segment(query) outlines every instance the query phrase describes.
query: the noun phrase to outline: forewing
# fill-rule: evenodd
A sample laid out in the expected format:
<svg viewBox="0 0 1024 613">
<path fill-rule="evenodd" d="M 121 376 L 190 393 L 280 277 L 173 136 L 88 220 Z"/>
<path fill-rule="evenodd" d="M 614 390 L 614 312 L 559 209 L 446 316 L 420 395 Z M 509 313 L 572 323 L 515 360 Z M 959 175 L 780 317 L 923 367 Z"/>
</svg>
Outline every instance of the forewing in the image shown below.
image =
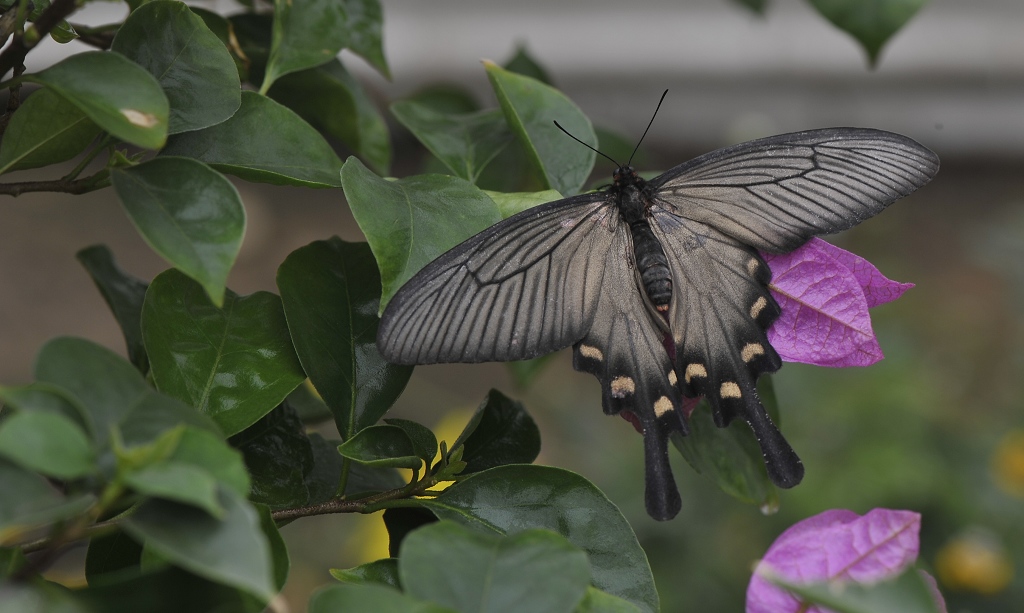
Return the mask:
<svg viewBox="0 0 1024 613">
<path fill-rule="evenodd" d="M 798 457 L 771 421 L 757 395 L 755 382 L 761 374 L 777 370 L 782 362 L 764 333 L 779 314 L 779 307 L 769 293 L 770 270 L 754 249 L 706 224 L 682 218 L 655 204 L 652 210 L 653 227 L 666 252 L 673 279 L 673 298 L 668 312 L 675 352 L 675 373 L 684 393 L 690 396 L 703 395 L 711 404 L 717 424 L 722 427 L 738 416 L 750 425 L 761 447 L 769 474 L 777 486 L 790 487 L 802 480 L 803 468 Z"/>
<path fill-rule="evenodd" d="M 502 221 L 462 243 L 432 261 L 399 290 L 386 307 L 378 332 L 377 347 L 390 362 L 401 364 L 425 364 L 441 362 L 513 361 L 531 358 L 569 346 L 585 334 L 593 318 L 604 273 L 606 255 L 620 219 L 606 194 L 587 194 L 538 206 Z"/>
<path fill-rule="evenodd" d="M 675 382 L 675 375 L 665 344 L 665 334 L 654 321 L 636 280 L 630 235 L 624 224 L 606 256 L 608 261 L 602 290 L 591 326 L 585 337 L 574 348 L 574 368 L 596 375 L 601 384 L 604 410 L 609 415 L 629 410 L 637 417 L 643 428 L 646 466 L 646 503 L 649 514 L 657 519 L 671 519 L 679 510 L 681 502 L 669 465 L 667 443 L 671 431 L 685 431 L 685 424 L 680 413 L 681 397 Z"/>
<path fill-rule="evenodd" d="M 831 128 L 773 136 L 714 151 L 672 169 L 649 182 L 660 200 L 682 217 L 707 224 L 761 251 L 776 253 L 792 251 L 814 235 L 829 234 L 850 228 L 927 183 L 938 172 L 939 160 L 933 152 L 906 136 L 873 129 Z"/>
</svg>

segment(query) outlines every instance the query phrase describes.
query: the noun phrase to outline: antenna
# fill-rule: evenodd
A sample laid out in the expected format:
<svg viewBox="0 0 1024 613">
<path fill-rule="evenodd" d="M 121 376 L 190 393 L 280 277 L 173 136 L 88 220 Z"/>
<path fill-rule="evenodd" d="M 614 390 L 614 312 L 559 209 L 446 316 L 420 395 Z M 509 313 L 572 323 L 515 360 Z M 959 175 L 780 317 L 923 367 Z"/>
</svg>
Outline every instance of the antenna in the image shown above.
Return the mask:
<svg viewBox="0 0 1024 613">
<path fill-rule="evenodd" d="M 622 166 L 620 164 L 610 157 L 586 143 L 576 137 L 570 133 L 564 128 L 555 120 L 554 123 L 557 127 L 571 138 L 589 149 L 611 161 L 616 165 L 616 168 L 620 168 Z"/>
<path fill-rule="evenodd" d="M 630 157 L 627 165 L 631 164 L 632 159 L 649 130 L 659 110 L 662 103 L 668 92 L 667 88 L 663 93 L 663 94 L 649 123 L 636 147 Z"/>
</svg>

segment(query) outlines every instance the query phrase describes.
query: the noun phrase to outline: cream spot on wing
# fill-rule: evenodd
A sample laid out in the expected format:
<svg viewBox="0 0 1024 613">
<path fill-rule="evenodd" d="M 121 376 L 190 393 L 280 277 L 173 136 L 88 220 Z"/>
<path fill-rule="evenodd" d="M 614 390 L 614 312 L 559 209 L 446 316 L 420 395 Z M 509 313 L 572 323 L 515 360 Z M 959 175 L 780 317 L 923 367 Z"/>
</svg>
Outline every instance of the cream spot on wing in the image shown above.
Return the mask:
<svg viewBox="0 0 1024 613">
<path fill-rule="evenodd" d="M 749 362 L 758 356 L 764 355 L 765 351 L 762 345 L 757 343 L 749 343 L 743 347 L 741 351 L 741 357 L 744 362 Z"/>
<path fill-rule="evenodd" d="M 725 382 L 721 384 L 720 391 L 720 396 L 723 398 L 741 398 L 742 394 L 739 386 L 734 382 Z"/>
<path fill-rule="evenodd" d="M 753 276 L 757 271 L 760 265 L 757 259 L 752 257 L 747 263 L 747 270 L 749 275 Z"/>
<path fill-rule="evenodd" d="M 687 365 L 684 375 L 684 380 L 688 385 L 693 377 L 707 377 L 707 372 L 703 364 L 692 363 Z"/>
<path fill-rule="evenodd" d="M 623 398 L 635 392 L 635 382 L 629 377 L 622 376 L 612 380 L 610 386 L 612 396 L 616 398 Z"/>
<path fill-rule="evenodd" d="M 750 309 L 750 317 L 756 319 L 762 310 L 767 306 L 767 302 L 765 298 L 761 296 L 754 302 Z"/>
<path fill-rule="evenodd" d="M 145 128 L 153 127 L 159 123 L 159 119 L 153 114 L 139 111 L 135 109 L 121 108 L 123 109 L 119 109 L 120 113 L 133 125 Z"/>
<path fill-rule="evenodd" d="M 599 361 L 603 361 L 603 353 L 599 348 L 591 346 L 581 344 L 579 348 L 580 354 L 584 357 L 592 359 Z"/>
<path fill-rule="evenodd" d="M 674 409 L 673 404 L 669 398 L 665 396 L 661 396 L 654 404 L 654 409 L 656 417 L 661 417 Z"/>
<path fill-rule="evenodd" d="M 677 376 L 674 370 L 670 370 L 667 375 L 668 377 L 669 383 L 674 386 L 676 385 L 678 381 Z"/>
</svg>

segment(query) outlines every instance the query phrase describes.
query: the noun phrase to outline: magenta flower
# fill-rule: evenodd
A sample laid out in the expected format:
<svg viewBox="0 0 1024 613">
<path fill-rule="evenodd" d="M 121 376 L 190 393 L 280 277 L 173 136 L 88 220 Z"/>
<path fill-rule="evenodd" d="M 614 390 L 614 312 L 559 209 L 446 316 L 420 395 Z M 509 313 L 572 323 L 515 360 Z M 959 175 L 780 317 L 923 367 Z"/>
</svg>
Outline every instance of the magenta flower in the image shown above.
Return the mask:
<svg viewBox="0 0 1024 613">
<path fill-rule="evenodd" d="M 807 584 L 831 581 L 844 581 L 871 584 L 898 576 L 917 559 L 919 548 L 920 514 L 911 511 L 875 509 L 863 516 L 847 510 L 830 510 L 795 524 L 776 539 L 756 568 L 747 592 L 746 613 L 826 613 L 825 609 L 808 605 L 797 597 L 770 582 L 764 575 L 771 574 L 793 584 Z M 933 594 L 942 611 L 946 608 L 936 589 Z"/>
<path fill-rule="evenodd" d="M 768 331 L 768 340 L 783 360 L 833 367 L 866 366 L 879 361 L 883 356 L 872 329 L 868 308 L 894 300 L 914 285 L 890 281 L 866 260 L 820 239 L 814 238 L 800 248 L 787 254 L 762 254 L 772 271 L 771 291 L 781 307 L 781 314 Z"/>
</svg>

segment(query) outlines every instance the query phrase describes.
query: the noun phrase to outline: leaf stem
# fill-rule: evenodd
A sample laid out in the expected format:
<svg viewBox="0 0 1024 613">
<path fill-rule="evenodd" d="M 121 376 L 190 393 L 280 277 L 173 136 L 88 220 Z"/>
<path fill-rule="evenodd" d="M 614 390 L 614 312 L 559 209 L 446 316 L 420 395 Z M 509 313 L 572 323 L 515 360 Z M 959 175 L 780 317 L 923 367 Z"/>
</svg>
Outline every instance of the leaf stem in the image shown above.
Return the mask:
<svg viewBox="0 0 1024 613">
<path fill-rule="evenodd" d="M 48 181 L 32 181 L 9 183 L 0 183 L 0 195 L 10 195 L 16 197 L 24 193 L 35 192 L 59 192 L 71 194 L 82 194 L 104 188 L 110 184 L 109 173 L 108 169 L 103 169 L 98 172 L 83 179 L 68 181 L 63 179 Z"/>
</svg>

